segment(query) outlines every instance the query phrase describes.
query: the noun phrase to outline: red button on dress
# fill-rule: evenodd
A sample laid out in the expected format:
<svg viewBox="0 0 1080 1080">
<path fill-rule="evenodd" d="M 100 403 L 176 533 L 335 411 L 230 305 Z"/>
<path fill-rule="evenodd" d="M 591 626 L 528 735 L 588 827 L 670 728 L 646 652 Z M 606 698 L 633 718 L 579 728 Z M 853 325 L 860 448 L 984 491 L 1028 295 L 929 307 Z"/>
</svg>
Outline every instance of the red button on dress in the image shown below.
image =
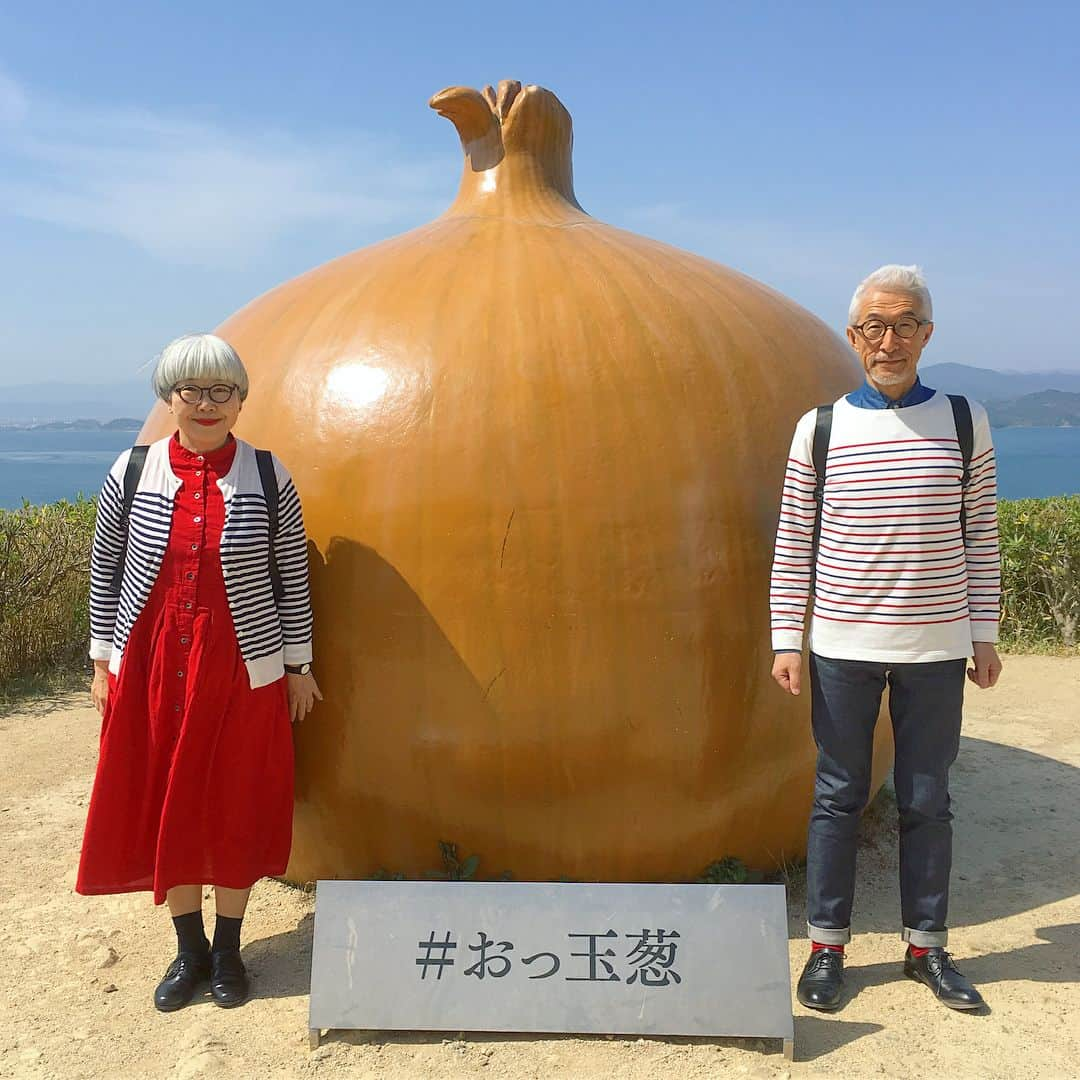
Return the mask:
<svg viewBox="0 0 1080 1080">
<path fill-rule="evenodd" d="M 167 889 L 183 884 L 211 884 L 240 889 L 285 870 L 291 844 L 293 793 L 293 749 L 285 679 L 252 691 L 236 638 L 220 565 L 219 548 L 226 508 L 216 481 L 228 472 L 235 455 L 235 441 L 200 457 L 184 449 L 175 436 L 169 445 L 170 465 L 182 484 L 175 500 L 169 543 L 157 582 L 129 637 L 118 679 L 110 676 L 110 691 L 102 726 L 98 766 L 89 808 L 76 890 L 88 895 L 153 890 L 155 903 L 163 903 Z"/>
</svg>

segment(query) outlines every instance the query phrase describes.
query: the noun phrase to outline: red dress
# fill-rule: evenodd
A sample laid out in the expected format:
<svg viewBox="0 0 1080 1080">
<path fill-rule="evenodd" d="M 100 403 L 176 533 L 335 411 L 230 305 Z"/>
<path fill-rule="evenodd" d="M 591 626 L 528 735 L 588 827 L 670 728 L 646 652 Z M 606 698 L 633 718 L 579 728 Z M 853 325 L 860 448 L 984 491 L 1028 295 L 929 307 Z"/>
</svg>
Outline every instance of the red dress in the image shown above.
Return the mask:
<svg viewBox="0 0 1080 1080">
<path fill-rule="evenodd" d="M 110 676 L 110 690 L 103 719 L 98 766 L 90 803 L 76 888 L 83 895 L 153 890 L 155 903 L 161 904 L 169 887 L 187 884 L 209 884 L 245 889 L 262 876 L 283 874 L 291 846 L 293 794 L 293 748 L 285 678 L 252 691 L 236 638 L 220 564 L 219 547 L 226 508 L 216 480 L 227 473 L 235 455 L 235 440 L 204 456 L 189 451 L 174 437 L 169 448 L 171 469 L 183 483 L 175 499 L 169 543 L 157 581 L 132 630 L 117 679 Z"/>
</svg>

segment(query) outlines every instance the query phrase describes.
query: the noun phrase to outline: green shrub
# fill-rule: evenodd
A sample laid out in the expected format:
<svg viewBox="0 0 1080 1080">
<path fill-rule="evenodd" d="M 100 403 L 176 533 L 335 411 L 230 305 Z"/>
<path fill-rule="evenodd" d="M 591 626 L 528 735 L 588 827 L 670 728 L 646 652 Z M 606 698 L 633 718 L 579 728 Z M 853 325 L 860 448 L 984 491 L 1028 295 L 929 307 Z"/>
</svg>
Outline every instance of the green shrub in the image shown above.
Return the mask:
<svg viewBox="0 0 1080 1080">
<path fill-rule="evenodd" d="M 13 680 L 73 661 L 87 651 L 88 631 L 89 559 L 96 503 L 82 498 L 73 503 L 65 501 L 40 506 L 25 504 L 19 511 L 0 511 L 0 688 Z"/>
<path fill-rule="evenodd" d="M 711 862 L 696 879 L 696 883 L 715 884 L 743 884 L 749 881 L 750 873 L 742 860 L 732 856 L 726 856 L 718 860 Z"/>
<path fill-rule="evenodd" d="M 89 555 L 95 512 L 94 500 L 81 499 L 38 506 L 25 505 L 19 511 L 0 511 L 0 690 L 20 678 L 35 675 L 84 656 L 88 638 Z M 1003 582 L 1002 645 L 1012 649 L 1058 647 L 1077 648 L 1080 643 L 1080 496 L 999 502 Z"/>
<path fill-rule="evenodd" d="M 1080 495 L 999 502 L 999 517 L 1003 591 L 1001 633 L 1002 644 L 1011 648 L 1037 647 L 1052 644 L 1075 647 L 1080 639 Z"/>
</svg>

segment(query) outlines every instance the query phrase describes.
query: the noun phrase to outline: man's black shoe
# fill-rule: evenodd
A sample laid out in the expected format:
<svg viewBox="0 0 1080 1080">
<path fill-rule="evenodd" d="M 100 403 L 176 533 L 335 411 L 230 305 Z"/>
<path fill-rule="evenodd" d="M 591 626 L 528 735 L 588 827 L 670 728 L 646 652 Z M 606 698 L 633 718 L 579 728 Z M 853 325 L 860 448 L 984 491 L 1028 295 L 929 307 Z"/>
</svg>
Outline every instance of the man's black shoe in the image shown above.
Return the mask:
<svg viewBox="0 0 1080 1080">
<path fill-rule="evenodd" d="M 225 1008 L 235 1007 L 244 1003 L 249 996 L 249 985 L 245 967 L 238 949 L 227 949 L 211 953 L 211 993 L 216 1004 Z"/>
<path fill-rule="evenodd" d="M 830 949 L 821 949 L 812 952 L 802 972 L 797 987 L 797 997 L 799 1002 L 807 1007 L 820 1010 L 833 1010 L 839 1007 L 844 979 L 843 974 L 843 953 Z"/>
<path fill-rule="evenodd" d="M 181 952 L 170 964 L 163 978 L 156 988 L 154 994 L 154 1005 L 160 1011 L 167 1012 L 176 1011 L 189 1003 L 194 995 L 195 991 L 210 975 L 210 959 L 208 954 Z"/>
<path fill-rule="evenodd" d="M 903 971 L 905 975 L 929 986 L 939 1000 L 948 1007 L 960 1010 L 976 1009 L 984 1005 L 984 1000 L 976 988 L 957 969 L 949 953 L 942 946 L 929 949 L 923 956 L 914 957 L 909 950 L 905 955 Z"/>
</svg>

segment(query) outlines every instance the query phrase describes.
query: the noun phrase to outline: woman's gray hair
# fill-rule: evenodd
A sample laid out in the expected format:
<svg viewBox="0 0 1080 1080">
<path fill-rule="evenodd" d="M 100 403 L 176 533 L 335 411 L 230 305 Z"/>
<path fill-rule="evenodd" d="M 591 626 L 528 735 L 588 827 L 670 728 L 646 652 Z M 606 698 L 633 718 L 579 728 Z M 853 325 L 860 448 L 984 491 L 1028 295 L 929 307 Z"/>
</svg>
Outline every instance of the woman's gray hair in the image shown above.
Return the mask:
<svg viewBox="0 0 1080 1080">
<path fill-rule="evenodd" d="M 159 355 L 152 379 L 152 384 L 155 394 L 164 401 L 168 402 L 175 386 L 195 380 L 217 380 L 237 386 L 241 402 L 247 398 L 249 387 L 248 375 L 238 355 L 231 345 L 213 333 L 184 335 L 170 342 Z"/>
<path fill-rule="evenodd" d="M 872 289 L 909 294 L 914 298 L 922 318 L 932 321 L 933 315 L 931 298 L 923 271 L 916 265 L 887 264 L 879 268 L 866 277 L 855 289 L 849 308 L 848 323 L 854 327 L 859 317 L 859 307 L 864 294 Z"/>
</svg>

